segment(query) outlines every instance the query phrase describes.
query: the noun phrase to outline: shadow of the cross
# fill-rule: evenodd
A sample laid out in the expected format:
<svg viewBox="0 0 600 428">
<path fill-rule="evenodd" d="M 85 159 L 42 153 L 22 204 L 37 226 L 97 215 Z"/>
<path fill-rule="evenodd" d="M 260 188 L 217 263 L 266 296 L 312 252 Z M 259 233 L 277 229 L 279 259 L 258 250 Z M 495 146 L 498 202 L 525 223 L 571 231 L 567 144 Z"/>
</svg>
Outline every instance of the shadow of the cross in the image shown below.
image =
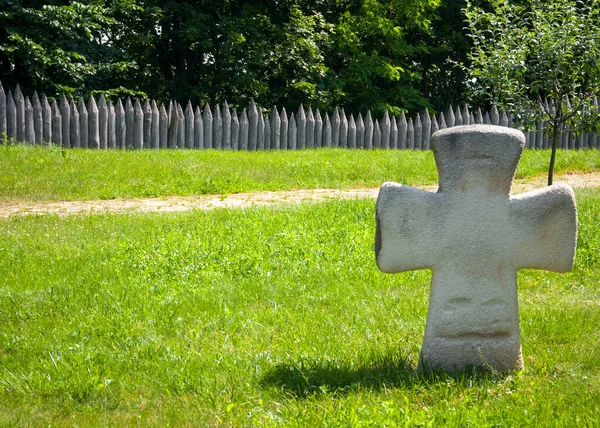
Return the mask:
<svg viewBox="0 0 600 428">
<path fill-rule="evenodd" d="M 375 392 L 388 389 L 403 388 L 414 386 L 422 386 L 453 382 L 469 387 L 491 379 L 497 379 L 506 375 L 483 370 L 470 368 L 451 374 L 440 371 L 418 370 L 406 359 L 396 357 L 380 357 L 373 361 L 358 365 L 349 362 L 329 361 L 311 361 L 301 360 L 297 362 L 283 363 L 275 366 L 263 376 L 260 383 L 264 387 L 274 386 L 283 392 L 302 399 L 312 395 L 330 394 L 345 395 L 357 390 L 366 390 Z"/>
</svg>

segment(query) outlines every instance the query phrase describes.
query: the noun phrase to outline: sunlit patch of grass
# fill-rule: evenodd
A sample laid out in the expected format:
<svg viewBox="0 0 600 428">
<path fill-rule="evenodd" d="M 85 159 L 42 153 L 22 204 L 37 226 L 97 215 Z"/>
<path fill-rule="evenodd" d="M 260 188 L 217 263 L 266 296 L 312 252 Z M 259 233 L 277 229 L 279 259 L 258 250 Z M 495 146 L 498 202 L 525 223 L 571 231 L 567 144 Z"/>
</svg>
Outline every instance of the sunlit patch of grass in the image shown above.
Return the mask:
<svg viewBox="0 0 600 428">
<path fill-rule="evenodd" d="M 411 185 L 433 185 L 437 183 L 437 172 L 431 151 L 417 151 L 324 149 L 296 151 L 260 152 L 168 150 L 156 151 L 128 151 L 64 150 L 57 148 L 21 146 L 0 146 L 0 200 L 18 200 L 35 201 L 134 198 L 212 194 L 227 194 L 252 191 L 283 190 L 307 188 L 340 188 L 379 187 L 384 181 L 394 181 Z M 581 172 L 600 171 L 600 151 L 583 150 L 579 151 L 560 151 L 557 158 L 556 173 L 577 171 Z M 518 178 L 536 177 L 548 173 L 549 151 L 525 150 L 517 174 Z"/>
<path fill-rule="evenodd" d="M 579 215 L 579 245 L 574 272 L 565 275 L 529 270 L 519 273 L 520 310 L 525 370 L 517 374 L 419 375 L 416 370 L 427 310 L 430 274 L 427 270 L 391 275 L 379 273 L 374 262 L 374 201 L 334 201 L 318 204 L 175 214 L 97 215 L 61 217 L 50 215 L 0 218 L 0 425 L 166 425 L 303 426 L 406 425 L 449 426 L 533 425 L 540 426 L 593 426 L 600 423 L 600 307 L 600 259 L 600 191 L 577 191 Z"/>
</svg>

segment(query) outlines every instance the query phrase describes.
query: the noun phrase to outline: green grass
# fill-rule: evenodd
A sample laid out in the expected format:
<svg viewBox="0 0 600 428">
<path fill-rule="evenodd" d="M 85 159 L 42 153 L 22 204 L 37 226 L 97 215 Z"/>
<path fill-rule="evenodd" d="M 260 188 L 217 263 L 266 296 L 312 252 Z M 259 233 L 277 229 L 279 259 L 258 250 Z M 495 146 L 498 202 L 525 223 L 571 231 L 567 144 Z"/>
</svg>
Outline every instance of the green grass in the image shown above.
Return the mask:
<svg viewBox="0 0 600 428">
<path fill-rule="evenodd" d="M 0 425 L 109 426 L 135 425 L 332 426 L 599 426 L 600 413 L 600 190 L 577 192 L 580 223 L 576 264 L 572 274 L 527 270 L 519 273 L 520 314 L 525 370 L 509 375 L 418 375 L 415 371 L 426 318 L 430 272 L 417 271 L 394 275 L 379 273 L 374 262 L 374 202 L 370 200 L 175 214 L 97 215 L 62 217 L 50 215 L 0 218 Z M 212 153 L 193 156 L 219 159 L 235 155 Z M 324 151 L 315 156 L 346 155 L 340 151 Z M 143 152 L 140 156 L 157 159 L 160 155 Z M 60 159 L 60 151 L 47 151 Z"/>
<path fill-rule="evenodd" d="M 56 148 L 20 146 L 0 146 L 0 200 L 42 201 L 61 200 L 78 200 L 220 194 L 267 190 L 286 190 L 302 188 L 341 188 L 376 187 L 388 180 L 415 185 L 435 184 L 438 179 L 432 152 L 382 150 L 370 151 L 335 149 L 271 152 L 193 151 L 182 150 L 162 151 L 128 151 L 63 150 Z M 583 171 L 600 171 L 600 151 L 561 151 L 557 157 L 556 172 Z M 516 176 L 522 178 L 544 175 L 548 169 L 549 152 L 526 150 Z"/>
</svg>

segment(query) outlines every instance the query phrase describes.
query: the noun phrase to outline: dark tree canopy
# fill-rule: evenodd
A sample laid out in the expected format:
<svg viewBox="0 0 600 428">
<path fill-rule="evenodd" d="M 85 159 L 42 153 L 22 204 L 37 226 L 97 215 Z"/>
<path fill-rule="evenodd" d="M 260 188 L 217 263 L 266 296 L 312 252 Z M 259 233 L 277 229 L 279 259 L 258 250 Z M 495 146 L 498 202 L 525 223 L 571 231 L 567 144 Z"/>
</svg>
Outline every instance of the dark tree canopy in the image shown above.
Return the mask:
<svg viewBox="0 0 600 428">
<path fill-rule="evenodd" d="M 302 102 L 328 111 L 338 104 L 350 111 L 418 110 L 444 104 L 450 91 L 453 101 L 462 101 L 456 75 L 450 89 L 438 81 L 454 73 L 445 61 L 454 52 L 464 57 L 463 25 L 453 11 L 463 6 L 462 0 L 261 0 L 257 1 L 229 0 L 176 1 L 172 0 L 54 1 L 0 0 L 0 79 L 7 88 L 19 84 L 26 93 L 35 90 L 54 96 L 62 92 L 77 96 L 100 92 L 109 95 L 133 95 L 164 100 L 221 103 L 226 99 L 234 106 L 246 106 L 252 97 L 265 108 L 275 104 L 294 109 Z"/>
</svg>

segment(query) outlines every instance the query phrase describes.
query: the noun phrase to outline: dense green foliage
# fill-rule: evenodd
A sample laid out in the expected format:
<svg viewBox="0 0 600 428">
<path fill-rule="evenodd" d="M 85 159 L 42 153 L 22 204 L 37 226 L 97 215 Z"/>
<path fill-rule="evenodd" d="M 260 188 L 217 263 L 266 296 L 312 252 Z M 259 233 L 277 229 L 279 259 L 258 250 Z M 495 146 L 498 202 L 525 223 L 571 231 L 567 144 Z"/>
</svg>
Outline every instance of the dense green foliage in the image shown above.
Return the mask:
<svg viewBox="0 0 600 428">
<path fill-rule="evenodd" d="M 552 176 L 558 137 L 565 125 L 569 125 L 572 131 L 600 130 L 600 114 L 596 98 L 600 93 L 600 1 L 554 0 L 549 1 L 533 0 L 522 5 L 506 0 L 492 0 L 489 13 L 469 2 L 466 14 L 474 46 L 469 55 L 470 64 L 468 70 L 471 80 L 471 89 L 483 98 L 516 115 L 525 126 L 536 121 L 549 123 L 548 131 L 553 137 L 548 183 L 552 185 Z"/>
<path fill-rule="evenodd" d="M 528 270 L 519 273 L 520 318 L 525 370 L 519 374 L 472 376 L 420 376 L 415 371 L 426 318 L 430 274 L 424 270 L 389 276 L 376 270 L 373 253 L 375 226 L 373 201 L 351 201 L 243 210 L 200 212 L 172 215 L 93 215 L 62 218 L 52 215 L 0 218 L 0 426 L 123 426 L 136 425 L 167 426 L 468 426 L 597 426 L 600 422 L 600 312 L 597 305 L 600 299 L 600 193 L 592 190 L 577 194 L 580 223 L 576 264 L 570 275 Z"/>
<path fill-rule="evenodd" d="M 0 10 L 0 79 L 6 88 L 20 84 L 26 94 L 36 90 L 55 96 L 60 92 L 85 96 L 91 92 L 101 92 L 111 95 L 137 94 L 159 100 L 176 99 L 185 104 L 189 98 L 194 104 L 221 103 L 227 99 L 232 106 L 247 106 L 251 97 L 266 108 L 274 104 L 294 110 L 302 103 L 330 111 L 333 106 L 343 106 L 347 111 L 420 110 L 428 105 L 440 110 L 450 103 L 462 101 L 462 73 L 445 60 L 464 60 L 468 47 L 464 33 L 461 10 L 464 0 L 264 0 L 260 1 L 226 0 L 181 1 L 162 0 L 76 1 L 2 0 Z"/>
<path fill-rule="evenodd" d="M 385 181 L 394 181 L 418 186 L 437 184 L 437 174 L 432 151 L 415 151 L 322 149 L 307 151 L 280 151 L 250 152 L 173 150 L 169 151 L 128 151 L 64 150 L 56 148 L 19 146 L 0 147 L 0 200 L 51 201 L 176 196 L 319 188 L 347 188 L 378 187 Z M 555 167 L 560 173 L 600 171 L 600 151 L 563 151 Z M 542 176 L 547 170 L 548 150 L 526 150 L 517 170 L 517 178 L 526 179 Z"/>
</svg>

